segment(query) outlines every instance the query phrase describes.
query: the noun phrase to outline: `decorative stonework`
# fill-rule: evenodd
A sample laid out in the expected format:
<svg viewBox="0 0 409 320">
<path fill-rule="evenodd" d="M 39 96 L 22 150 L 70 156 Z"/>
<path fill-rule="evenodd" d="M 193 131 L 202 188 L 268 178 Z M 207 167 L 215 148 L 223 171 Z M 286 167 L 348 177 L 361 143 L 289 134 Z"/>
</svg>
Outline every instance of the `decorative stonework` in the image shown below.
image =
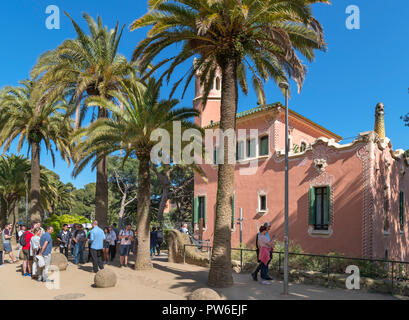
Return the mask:
<svg viewBox="0 0 409 320">
<path fill-rule="evenodd" d="M 328 166 L 327 161 L 326 159 L 314 159 L 314 163 L 313 161 L 315 167 L 318 171 L 320 173 L 324 172 L 326 167 Z"/>
<path fill-rule="evenodd" d="M 373 257 L 373 245 L 374 241 L 373 236 L 374 202 L 374 197 L 372 193 L 372 186 L 374 182 L 374 176 L 372 168 L 374 168 L 374 159 L 372 159 L 370 151 L 370 142 L 359 148 L 356 154 L 358 159 L 362 160 L 362 167 L 363 198 L 362 221 L 362 257 Z"/>
</svg>

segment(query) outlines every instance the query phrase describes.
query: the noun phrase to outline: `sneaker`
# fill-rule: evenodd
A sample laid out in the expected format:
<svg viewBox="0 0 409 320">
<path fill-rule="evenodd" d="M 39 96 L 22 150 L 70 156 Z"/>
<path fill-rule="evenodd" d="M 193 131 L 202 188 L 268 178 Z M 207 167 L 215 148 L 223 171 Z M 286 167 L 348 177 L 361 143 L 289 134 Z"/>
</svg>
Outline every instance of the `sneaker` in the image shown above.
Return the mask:
<svg viewBox="0 0 409 320">
<path fill-rule="evenodd" d="M 258 281 L 257 274 L 253 273 L 251 275 L 254 281 Z"/>
<path fill-rule="evenodd" d="M 262 280 L 261 283 L 261 284 L 266 285 L 271 285 L 272 283 L 271 282 L 266 280 Z"/>
<path fill-rule="evenodd" d="M 273 278 L 272 278 L 269 276 L 268 276 L 263 280 L 273 280 Z"/>
<path fill-rule="evenodd" d="M 30 277 L 33 275 L 30 273 L 28 273 L 27 276 Z"/>
<path fill-rule="evenodd" d="M 23 277 L 25 277 L 29 274 L 25 273 L 24 272 Z"/>
</svg>

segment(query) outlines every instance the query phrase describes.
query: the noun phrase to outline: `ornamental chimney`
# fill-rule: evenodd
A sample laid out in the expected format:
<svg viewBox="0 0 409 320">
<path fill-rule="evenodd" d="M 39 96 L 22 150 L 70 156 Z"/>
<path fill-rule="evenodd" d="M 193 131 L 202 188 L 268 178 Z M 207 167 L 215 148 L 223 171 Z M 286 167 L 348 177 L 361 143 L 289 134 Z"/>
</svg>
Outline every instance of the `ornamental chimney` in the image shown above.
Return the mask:
<svg viewBox="0 0 409 320">
<path fill-rule="evenodd" d="M 374 130 L 378 135 L 380 139 L 384 139 L 385 137 L 385 131 L 384 112 L 384 107 L 383 103 L 378 103 L 376 107 L 375 114 L 375 126 Z"/>
</svg>

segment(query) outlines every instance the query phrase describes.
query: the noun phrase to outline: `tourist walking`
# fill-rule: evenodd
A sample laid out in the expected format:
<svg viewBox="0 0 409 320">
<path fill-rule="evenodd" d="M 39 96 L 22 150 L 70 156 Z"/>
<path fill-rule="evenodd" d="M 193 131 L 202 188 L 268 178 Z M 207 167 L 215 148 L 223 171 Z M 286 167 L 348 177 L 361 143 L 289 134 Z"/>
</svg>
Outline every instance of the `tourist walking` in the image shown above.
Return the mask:
<svg viewBox="0 0 409 320">
<path fill-rule="evenodd" d="M 65 255 L 68 259 L 68 252 L 71 245 L 71 239 L 72 237 L 70 232 L 68 229 L 68 225 L 66 224 L 64 224 L 62 230 L 60 230 L 57 236 L 57 240 L 58 240 L 60 244 L 59 245 L 60 253 Z"/>
<path fill-rule="evenodd" d="M 134 236 L 133 232 L 131 229 L 131 225 L 127 224 L 125 228 L 126 229 L 121 230 L 119 234 L 120 246 L 120 267 L 125 266 L 127 266 L 129 253 L 130 253 L 131 245 L 133 240 L 133 236 Z"/>
<path fill-rule="evenodd" d="M 83 230 L 83 226 L 79 224 L 79 225 L 76 226 L 76 230 L 74 232 L 72 241 L 75 243 L 75 247 L 74 254 L 75 255 L 74 260 L 74 264 L 79 264 L 77 263 L 83 264 L 84 262 L 83 256 L 84 246 L 87 240 L 85 231 Z"/>
<path fill-rule="evenodd" d="M 156 227 L 152 227 L 152 231 L 150 233 L 150 256 L 153 257 L 151 256 L 155 255 L 155 251 L 157 243 Z"/>
<path fill-rule="evenodd" d="M 271 258 L 270 254 L 273 249 L 274 237 L 269 242 L 269 237 L 267 237 L 267 227 L 263 225 L 260 228 L 260 233 L 258 236 L 258 246 L 259 250 L 258 259 L 260 262 L 259 266 L 256 270 L 252 275 L 253 279 L 257 282 L 257 273 L 259 269 L 261 273 L 262 284 L 272 284 L 267 280 L 272 280 L 272 278 L 268 276 L 268 264 Z"/>
<path fill-rule="evenodd" d="M 38 255 L 41 249 L 40 244 L 41 230 L 40 228 L 36 228 L 32 230 L 33 236 L 31 237 L 30 244 L 30 255 L 32 258 L 33 263 L 32 266 L 32 278 L 34 279 L 38 279 L 39 275 L 38 270 L 39 270 L 38 261 L 37 255 Z"/>
<path fill-rule="evenodd" d="M 34 221 L 33 228 L 33 229 L 38 228 L 39 228 L 41 232 L 41 236 L 45 234 L 46 231 L 41 227 L 41 222 L 37 221 L 35 223 Z"/>
<path fill-rule="evenodd" d="M 107 242 L 108 240 L 109 246 L 109 253 L 111 263 L 113 261 L 114 261 L 116 254 L 116 252 L 117 236 L 112 226 L 109 226 L 108 229 L 108 234 L 106 237 Z"/>
<path fill-rule="evenodd" d="M 104 228 L 104 232 L 105 238 L 103 244 L 103 261 L 105 264 L 109 263 L 109 240 L 107 238 L 109 235 L 109 231 L 108 227 L 106 227 Z"/>
<path fill-rule="evenodd" d="M 11 240 L 12 236 L 11 234 L 12 224 L 7 224 L 2 234 L 4 247 L 4 254 L 8 254 L 13 264 L 17 262 L 17 260 L 15 260 L 12 252 Z"/>
<path fill-rule="evenodd" d="M 156 231 L 156 246 L 157 256 L 161 255 L 160 254 L 160 248 L 163 242 L 163 233 L 160 228 L 159 226 Z"/>
<path fill-rule="evenodd" d="M 90 232 L 90 238 L 89 240 L 90 246 L 89 246 L 92 259 L 93 267 L 93 272 L 96 273 L 98 272 L 98 268 L 102 270 L 104 267 L 102 259 L 103 252 L 102 252 L 105 236 L 104 232 L 98 225 L 98 221 L 94 220 L 92 224 L 93 228 Z"/>
<path fill-rule="evenodd" d="M 1 226 L 0 228 L 0 267 L 3 267 L 3 261 L 4 255 L 3 257 L 4 246 L 2 232 Z"/>
<path fill-rule="evenodd" d="M 41 252 L 38 254 L 44 261 L 44 266 L 40 268 L 39 272 L 42 274 L 38 277 L 38 281 L 47 282 L 52 282 L 53 280 L 48 279 L 48 272 L 51 260 L 52 244 L 52 239 L 51 235 L 53 232 L 53 228 L 52 226 L 48 226 L 46 232 L 41 236 L 40 241 Z"/>
<path fill-rule="evenodd" d="M 252 275 L 253 280 L 257 281 L 258 279 L 258 274 L 261 270 L 262 264 L 260 263 L 259 256 L 260 250 L 259 246 L 259 242 L 258 240 L 261 233 L 259 231 L 256 236 L 256 251 L 257 259 L 259 264 L 256 269 L 251 275 Z M 271 227 L 270 223 L 267 222 L 262 225 L 266 228 L 266 232 L 267 231 L 265 235 L 267 238 L 269 242 L 270 240 L 269 231 Z M 269 264 L 271 260 L 272 256 L 272 252 L 270 252 L 270 259 L 268 263 Z M 267 279 L 265 280 L 272 280 L 272 278 L 270 278 L 267 274 Z M 267 264 L 267 268 L 268 270 L 268 266 Z"/>
<path fill-rule="evenodd" d="M 22 267 L 23 275 L 24 277 L 28 276 L 31 277 L 32 275 L 32 261 L 33 257 L 30 253 L 31 238 L 33 237 L 32 229 L 25 231 L 20 237 L 19 245 L 20 244 L 21 245 L 23 253 L 23 263 Z"/>
</svg>

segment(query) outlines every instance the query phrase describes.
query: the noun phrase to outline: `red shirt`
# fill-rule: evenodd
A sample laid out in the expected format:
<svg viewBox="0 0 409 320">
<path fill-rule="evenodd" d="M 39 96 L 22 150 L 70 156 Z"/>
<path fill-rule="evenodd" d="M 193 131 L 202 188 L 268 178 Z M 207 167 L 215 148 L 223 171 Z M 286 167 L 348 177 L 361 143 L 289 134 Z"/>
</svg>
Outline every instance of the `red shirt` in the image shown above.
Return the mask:
<svg viewBox="0 0 409 320">
<path fill-rule="evenodd" d="M 33 236 L 34 236 L 31 232 L 27 231 L 24 234 L 26 245 L 21 249 L 25 250 L 29 250 L 30 248 L 30 241 Z"/>
</svg>

